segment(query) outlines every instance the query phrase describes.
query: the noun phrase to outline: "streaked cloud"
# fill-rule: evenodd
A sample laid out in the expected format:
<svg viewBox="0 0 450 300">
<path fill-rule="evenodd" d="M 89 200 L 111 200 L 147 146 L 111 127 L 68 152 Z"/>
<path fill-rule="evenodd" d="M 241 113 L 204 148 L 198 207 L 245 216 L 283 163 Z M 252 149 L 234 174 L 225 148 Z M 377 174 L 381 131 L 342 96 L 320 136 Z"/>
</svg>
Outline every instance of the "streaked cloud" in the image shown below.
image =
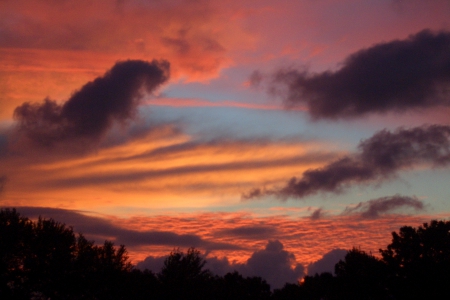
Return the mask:
<svg viewBox="0 0 450 300">
<path fill-rule="evenodd" d="M 384 197 L 370 200 L 366 202 L 361 202 L 354 206 L 346 208 L 343 213 L 351 215 L 356 214 L 363 218 L 368 218 L 372 219 L 377 218 L 382 214 L 389 213 L 393 211 L 397 210 L 401 208 L 411 208 L 417 211 L 423 211 L 425 207 L 423 202 L 415 197 L 411 197 L 399 195 L 392 196 Z"/>
<path fill-rule="evenodd" d="M 4 174 L 12 179 L 8 181 L 8 191 L 4 201 L 17 201 L 15 199 L 28 199 L 35 205 L 49 206 L 49 194 L 58 197 L 65 192 L 71 191 L 60 203 L 75 201 L 82 207 L 90 204 L 111 206 L 120 205 L 123 194 L 134 195 L 129 197 L 129 205 L 157 205 L 170 204 L 171 206 L 204 205 L 218 202 L 227 197 L 227 203 L 239 203 L 239 196 L 241 192 L 261 182 L 270 184 L 283 182 L 286 174 L 321 165 L 337 155 L 332 152 L 324 152 L 320 141 L 296 139 L 288 140 L 218 138 L 210 140 L 197 139 L 184 133 L 173 124 L 154 124 L 131 133 L 132 128 L 122 131 L 112 131 L 107 134 L 95 152 L 90 152 L 75 156 L 35 149 L 30 153 L 29 149 L 14 149 L 4 159 L 0 159 Z M 33 190 L 32 198 L 24 196 L 27 190 Z M 167 200 L 159 201 L 160 197 Z M 25 153 L 20 155 L 12 153 Z"/>
<path fill-rule="evenodd" d="M 397 175 L 399 171 L 422 164 L 428 164 L 434 167 L 446 167 L 450 162 L 450 126 L 431 125 L 407 129 L 401 128 L 393 132 L 386 130 L 379 131 L 370 138 L 359 143 L 358 147 L 359 151 L 352 155 L 346 156 L 330 163 L 321 168 L 307 170 L 299 180 L 295 177 L 291 178 L 285 186 L 279 189 L 266 189 L 256 188 L 242 195 L 243 199 L 250 199 L 270 195 L 276 195 L 283 199 L 290 198 L 302 198 L 322 192 L 341 193 L 350 185 L 371 183 L 384 181 Z"/>
<path fill-rule="evenodd" d="M 162 245 L 172 247 L 196 247 L 208 250 L 217 250 L 222 249 L 237 250 L 242 247 L 236 245 L 205 240 L 199 236 L 194 234 L 179 234 L 174 232 L 159 230 L 145 230 L 129 229 L 118 226 L 105 217 L 86 215 L 86 212 L 52 208 L 32 207 L 22 207 L 18 210 L 22 215 L 34 219 L 40 216 L 44 218 L 52 218 L 69 226 L 73 226 L 75 232 L 84 234 L 88 239 L 95 239 L 98 244 L 106 240 L 111 240 L 117 244 L 122 244 L 126 245 L 130 248 L 157 245 Z"/>
</svg>

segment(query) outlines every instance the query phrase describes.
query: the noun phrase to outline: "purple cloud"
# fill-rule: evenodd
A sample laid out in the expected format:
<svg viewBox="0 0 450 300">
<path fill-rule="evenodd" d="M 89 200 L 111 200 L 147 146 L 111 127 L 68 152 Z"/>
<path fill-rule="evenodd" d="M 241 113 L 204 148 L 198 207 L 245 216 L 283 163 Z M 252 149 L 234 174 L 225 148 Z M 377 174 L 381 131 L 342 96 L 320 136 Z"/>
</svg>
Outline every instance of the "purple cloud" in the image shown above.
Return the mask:
<svg viewBox="0 0 450 300">
<path fill-rule="evenodd" d="M 362 218 L 373 219 L 378 218 L 380 214 L 388 213 L 394 210 L 402 208 L 412 208 L 416 210 L 424 210 L 424 206 L 423 202 L 419 200 L 415 197 L 411 197 L 398 195 L 394 195 L 394 196 L 378 198 L 365 202 L 361 202 L 357 205 L 353 207 L 348 207 L 344 210 L 343 214 L 359 214 Z"/>
<path fill-rule="evenodd" d="M 72 95 L 65 103 L 61 104 L 46 98 L 43 103 L 25 103 L 15 109 L 14 116 L 18 123 L 18 132 L 24 135 L 36 145 L 49 147 L 62 142 L 74 141 L 97 142 L 115 122 L 125 122 L 134 116 L 144 92 L 151 93 L 169 79 L 169 63 L 165 61 L 155 61 L 149 62 L 138 60 L 129 60 L 116 63 L 113 67 L 102 76 L 86 84 Z"/>
<path fill-rule="evenodd" d="M 268 195 L 274 195 L 285 199 L 289 197 L 296 198 L 302 198 L 322 192 L 341 193 L 348 185 L 383 181 L 396 175 L 398 171 L 412 167 L 418 164 L 425 163 L 438 167 L 446 167 L 450 162 L 450 126 L 432 125 L 405 129 L 401 128 L 394 132 L 383 130 L 377 133 L 370 138 L 361 142 L 358 146 L 358 152 L 335 161 L 321 168 L 308 170 L 304 172 L 301 178 L 292 177 L 285 186 L 279 189 L 272 189 L 264 190 L 257 188 L 242 195 L 242 199 L 250 199 Z"/>
<path fill-rule="evenodd" d="M 429 30 L 424 30 L 403 40 L 396 40 L 375 45 L 352 54 L 344 61 L 341 68 L 336 71 L 327 71 L 316 74 L 294 70 L 281 70 L 274 76 L 274 83 L 270 90 L 279 91 L 286 87 L 287 91 L 282 93 L 288 107 L 306 104 L 310 115 L 313 119 L 334 119 L 359 117 L 368 113 L 403 112 L 408 110 L 434 107 L 439 105 L 450 106 L 450 99 L 447 88 L 450 81 L 450 32 L 442 32 L 434 33 Z M 251 79 L 258 84 L 261 80 L 257 73 L 253 73 Z"/>
</svg>

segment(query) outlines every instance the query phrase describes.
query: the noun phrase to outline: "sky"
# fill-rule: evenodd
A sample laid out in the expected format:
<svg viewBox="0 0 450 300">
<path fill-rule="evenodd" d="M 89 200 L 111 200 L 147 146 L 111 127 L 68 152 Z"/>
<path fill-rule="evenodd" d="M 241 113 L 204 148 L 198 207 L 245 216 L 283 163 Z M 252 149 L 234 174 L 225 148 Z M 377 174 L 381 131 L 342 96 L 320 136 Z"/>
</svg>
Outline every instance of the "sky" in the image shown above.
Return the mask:
<svg viewBox="0 0 450 300">
<path fill-rule="evenodd" d="M 263 276 L 274 288 L 299 279 L 304 275 L 333 270 L 333 265 L 353 246 L 376 255 L 390 243 L 390 233 L 405 225 L 418 226 L 433 219 L 448 219 L 450 215 L 450 41 L 450 1 L 391 0 L 246 1 L 168 0 L 66 1 L 3 0 L 0 6 L 0 207 L 15 207 L 23 216 L 55 218 L 101 244 L 105 239 L 127 246 L 131 260 L 139 267 L 159 271 L 165 256 L 175 249 L 198 248 L 205 256 L 208 267 L 220 276 L 235 269 L 247 276 Z"/>
</svg>

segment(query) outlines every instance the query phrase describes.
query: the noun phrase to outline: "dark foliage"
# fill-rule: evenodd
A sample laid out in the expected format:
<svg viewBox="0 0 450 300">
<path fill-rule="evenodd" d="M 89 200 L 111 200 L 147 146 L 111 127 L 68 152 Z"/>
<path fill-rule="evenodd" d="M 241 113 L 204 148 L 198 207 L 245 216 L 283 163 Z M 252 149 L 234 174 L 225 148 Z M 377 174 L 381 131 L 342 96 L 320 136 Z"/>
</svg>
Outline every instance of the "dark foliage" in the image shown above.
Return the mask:
<svg viewBox="0 0 450 300">
<path fill-rule="evenodd" d="M 435 299 L 439 298 L 446 299 L 450 299 L 450 291 L 449 287 L 450 277 L 450 221 L 438 221 L 434 220 L 429 224 L 425 223 L 417 228 L 407 226 L 400 228 L 399 233 L 392 232 L 392 243 L 384 250 L 379 250 L 384 260 L 391 270 L 389 288 L 395 296 L 396 299 Z"/>
<path fill-rule="evenodd" d="M 116 247 L 110 242 L 106 241 L 102 246 L 97 246 L 80 235 L 76 237 L 72 229 L 51 219 L 47 220 L 39 219 L 35 222 L 23 217 L 13 209 L 0 210 L 0 299 L 29 299 L 34 297 L 40 299 L 127 299 L 129 286 L 125 285 L 135 275 L 132 271 L 132 266 L 128 261 L 126 250 L 124 246 Z"/>
</svg>

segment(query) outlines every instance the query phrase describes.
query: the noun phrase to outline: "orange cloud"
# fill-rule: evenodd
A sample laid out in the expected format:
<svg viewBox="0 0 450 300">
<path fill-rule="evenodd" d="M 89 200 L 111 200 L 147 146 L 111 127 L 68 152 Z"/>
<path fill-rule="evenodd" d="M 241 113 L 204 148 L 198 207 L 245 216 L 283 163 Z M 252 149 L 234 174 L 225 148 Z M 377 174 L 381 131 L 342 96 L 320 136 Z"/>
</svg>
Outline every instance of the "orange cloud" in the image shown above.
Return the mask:
<svg viewBox="0 0 450 300">
<path fill-rule="evenodd" d="M 142 216 L 131 216 L 127 219 L 114 217 L 114 223 L 129 229 L 148 230 L 156 230 L 162 226 L 165 230 L 179 234 L 195 234 L 206 240 L 222 243 L 233 244 L 241 246 L 242 250 L 215 250 L 210 252 L 210 256 L 226 257 L 231 261 L 244 263 L 254 251 L 264 248 L 267 241 L 276 239 L 283 243 L 286 250 L 295 254 L 297 263 L 305 265 L 318 260 L 326 253 L 333 249 L 350 249 L 354 247 L 359 247 L 365 251 L 378 255 L 378 249 L 386 247 L 391 241 L 391 232 L 398 231 L 400 227 L 405 225 L 416 226 L 429 221 L 432 217 L 424 215 L 411 216 L 403 215 L 387 215 L 378 219 L 361 219 L 344 216 L 331 216 L 312 222 L 308 217 L 278 215 L 263 217 L 249 212 L 221 213 L 185 213 L 176 215 Z M 166 255 L 172 249 L 162 246 L 150 246 L 131 249 L 134 261 L 143 260 L 147 255 L 158 256 Z M 443 215 L 439 217 L 448 217 L 448 215 Z"/>
<path fill-rule="evenodd" d="M 294 174 L 313 167 L 317 167 L 335 157 L 336 153 L 324 152 L 322 144 L 312 141 L 308 142 L 299 140 L 233 140 L 219 139 L 207 141 L 197 140 L 171 127 L 158 126 L 152 130 L 116 145 L 104 146 L 94 152 L 86 152 L 82 156 L 35 149 L 31 153 L 27 149 L 15 148 L 14 152 L 23 154 L 16 156 L 11 155 L 6 159 L 0 160 L 0 164 L 8 179 L 3 195 L 3 202 L 12 204 L 21 199 L 40 206 L 52 204 L 63 208 L 69 203 L 77 208 L 121 206 L 126 196 L 127 206 L 166 207 L 202 207 L 212 204 L 236 203 L 240 201 L 240 194 L 251 187 L 262 182 L 272 185 L 282 183 L 288 174 Z M 111 134 L 116 138 L 117 131 Z"/>
<path fill-rule="evenodd" d="M 230 48 L 245 47 L 249 40 L 239 24 L 227 22 L 233 11 L 225 9 L 207 1 L 183 2 L 176 3 L 172 1 L 153 3 L 131 1 L 123 2 L 99 1 L 56 2 L 40 1 L 1 1 L 0 6 L 0 27 L 2 31 L 2 41 L 0 41 L 0 63 L 2 67 L 0 74 L 0 119 L 11 118 L 13 109 L 18 105 L 26 101 L 40 101 L 48 96 L 54 99 L 66 99 L 77 87 L 101 74 L 118 60 L 135 59 L 149 60 L 158 59 L 168 59 L 172 66 L 172 78 L 176 80 L 183 78 L 188 81 L 207 80 L 218 76 L 221 69 L 234 63 L 227 54 Z"/>
<path fill-rule="evenodd" d="M 279 105 L 267 104 L 247 103 L 243 102 L 231 101 L 210 101 L 202 99 L 191 99 L 169 98 L 148 99 L 145 103 L 149 105 L 159 106 L 180 107 L 232 107 L 248 109 L 265 110 L 281 110 L 284 108 Z M 299 110 L 303 111 L 307 108 L 296 107 L 292 110 Z"/>
</svg>

